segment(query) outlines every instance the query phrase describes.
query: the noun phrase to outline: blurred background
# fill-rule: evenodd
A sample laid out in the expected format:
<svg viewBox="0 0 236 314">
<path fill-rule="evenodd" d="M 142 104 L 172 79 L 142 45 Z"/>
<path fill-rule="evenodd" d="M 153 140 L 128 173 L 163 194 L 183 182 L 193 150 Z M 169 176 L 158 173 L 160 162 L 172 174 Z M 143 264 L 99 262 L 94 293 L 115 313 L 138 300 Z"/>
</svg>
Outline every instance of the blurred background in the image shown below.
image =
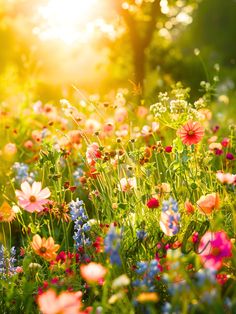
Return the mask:
<svg viewBox="0 0 236 314">
<path fill-rule="evenodd" d="M 159 91 L 164 90 L 176 81 L 180 81 L 191 87 L 194 95 L 200 93 L 199 87 L 202 80 L 214 80 L 215 70 L 220 68 L 217 90 L 220 94 L 227 94 L 234 98 L 234 89 L 236 81 L 236 0 L 206 0 L 193 1 L 189 0 L 73 0 L 0 0 L 0 103 L 16 99 L 23 102 L 41 101 L 48 102 L 72 96 L 76 87 L 89 94 L 97 93 L 104 95 L 118 88 L 127 88 L 133 91 L 134 96 L 146 97 L 150 99 Z"/>
</svg>

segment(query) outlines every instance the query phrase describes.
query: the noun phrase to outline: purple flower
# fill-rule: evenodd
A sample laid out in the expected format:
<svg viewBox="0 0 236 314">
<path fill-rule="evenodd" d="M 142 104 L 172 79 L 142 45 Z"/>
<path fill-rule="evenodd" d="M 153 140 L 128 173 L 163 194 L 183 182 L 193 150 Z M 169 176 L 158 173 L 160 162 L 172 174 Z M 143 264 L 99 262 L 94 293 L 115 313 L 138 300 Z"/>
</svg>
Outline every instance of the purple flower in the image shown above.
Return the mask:
<svg viewBox="0 0 236 314">
<path fill-rule="evenodd" d="M 230 160 L 234 160 L 234 155 L 231 153 L 227 153 L 226 155 L 226 159 Z"/>
</svg>

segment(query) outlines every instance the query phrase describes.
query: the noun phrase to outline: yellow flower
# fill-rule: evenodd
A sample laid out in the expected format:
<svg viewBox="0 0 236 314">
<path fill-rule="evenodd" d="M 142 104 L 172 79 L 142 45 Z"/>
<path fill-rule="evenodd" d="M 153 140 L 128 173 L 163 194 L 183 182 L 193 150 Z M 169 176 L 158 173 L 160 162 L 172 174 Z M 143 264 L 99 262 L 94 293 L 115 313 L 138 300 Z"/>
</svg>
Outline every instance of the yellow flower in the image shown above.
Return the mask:
<svg viewBox="0 0 236 314">
<path fill-rule="evenodd" d="M 140 294 L 139 295 L 136 299 L 139 303 L 152 302 L 158 302 L 159 300 L 159 295 L 158 297 L 157 293 L 153 292 L 144 292 Z"/>
</svg>

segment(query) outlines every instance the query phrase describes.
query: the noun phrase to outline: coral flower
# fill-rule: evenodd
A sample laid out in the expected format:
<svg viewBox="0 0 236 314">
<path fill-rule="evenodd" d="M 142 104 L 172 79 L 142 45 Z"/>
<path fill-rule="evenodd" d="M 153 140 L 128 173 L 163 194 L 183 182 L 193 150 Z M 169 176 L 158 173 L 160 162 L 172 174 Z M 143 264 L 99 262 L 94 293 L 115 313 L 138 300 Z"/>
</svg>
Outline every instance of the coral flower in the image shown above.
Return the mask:
<svg viewBox="0 0 236 314">
<path fill-rule="evenodd" d="M 40 311 L 44 314 L 81 314 L 86 312 L 82 311 L 81 312 L 82 303 L 81 298 L 82 296 L 82 292 L 65 292 L 65 291 L 61 293 L 57 296 L 54 290 L 50 289 L 38 296 L 37 301 Z"/>
<path fill-rule="evenodd" d="M 49 239 L 42 238 L 37 234 L 33 237 L 33 242 L 32 240 L 31 245 L 35 253 L 40 256 L 44 258 L 45 260 L 50 261 L 55 259 L 57 255 L 56 253 L 58 250 L 60 246 L 59 245 L 54 243 L 54 239 L 51 237 L 47 238 Z"/>
<path fill-rule="evenodd" d="M 48 202 L 47 198 L 51 195 L 51 193 L 47 187 L 42 190 L 41 182 L 34 182 L 31 187 L 30 184 L 26 181 L 21 184 L 21 191 L 17 190 L 16 191 L 16 195 L 18 199 L 19 205 L 24 209 L 29 212 L 39 212 L 43 210 L 43 205 L 47 203 Z"/>
<path fill-rule="evenodd" d="M 204 129 L 201 125 L 200 123 L 191 121 L 189 121 L 179 129 L 177 130 L 177 134 L 181 139 L 183 143 L 184 144 L 189 145 L 196 144 L 200 142 L 204 135 Z"/>
<path fill-rule="evenodd" d="M 195 210 L 194 206 L 193 205 L 190 201 L 186 201 L 184 205 L 185 209 L 188 215 L 189 214 L 193 214 Z"/>
<path fill-rule="evenodd" d="M 208 215 L 211 214 L 214 209 L 218 209 L 220 204 L 220 202 L 219 195 L 216 193 L 212 193 L 201 197 L 197 202 L 197 204 L 199 211 L 203 213 Z"/>
<path fill-rule="evenodd" d="M 81 273 L 81 276 L 89 283 L 98 283 L 103 280 L 107 272 L 106 268 L 102 266 L 103 265 L 96 263 L 92 262 L 87 265 L 81 265 L 80 269 Z"/>
<path fill-rule="evenodd" d="M 200 242 L 199 249 L 200 258 L 205 268 L 216 270 L 220 269 L 222 267 L 223 261 L 224 259 L 232 256 L 232 244 L 226 233 L 224 231 L 220 231 L 214 233 L 208 232 L 203 236 Z"/>
</svg>

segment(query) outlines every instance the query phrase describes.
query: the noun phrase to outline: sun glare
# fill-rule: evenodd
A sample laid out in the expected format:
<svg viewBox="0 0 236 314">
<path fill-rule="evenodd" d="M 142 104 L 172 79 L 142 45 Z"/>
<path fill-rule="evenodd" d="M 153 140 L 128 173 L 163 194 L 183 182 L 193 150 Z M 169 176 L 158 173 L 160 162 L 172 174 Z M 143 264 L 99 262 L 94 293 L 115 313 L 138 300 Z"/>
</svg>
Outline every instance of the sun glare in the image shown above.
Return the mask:
<svg viewBox="0 0 236 314">
<path fill-rule="evenodd" d="M 68 44 L 71 44 L 78 41 L 83 42 L 87 41 L 90 35 L 90 29 L 88 26 L 88 24 L 95 12 L 98 7 L 98 0 L 49 0 L 47 4 L 40 7 L 39 10 L 39 17 L 43 20 L 41 26 L 34 29 L 34 33 L 38 34 L 42 40 L 53 39 L 58 39 Z"/>
</svg>

